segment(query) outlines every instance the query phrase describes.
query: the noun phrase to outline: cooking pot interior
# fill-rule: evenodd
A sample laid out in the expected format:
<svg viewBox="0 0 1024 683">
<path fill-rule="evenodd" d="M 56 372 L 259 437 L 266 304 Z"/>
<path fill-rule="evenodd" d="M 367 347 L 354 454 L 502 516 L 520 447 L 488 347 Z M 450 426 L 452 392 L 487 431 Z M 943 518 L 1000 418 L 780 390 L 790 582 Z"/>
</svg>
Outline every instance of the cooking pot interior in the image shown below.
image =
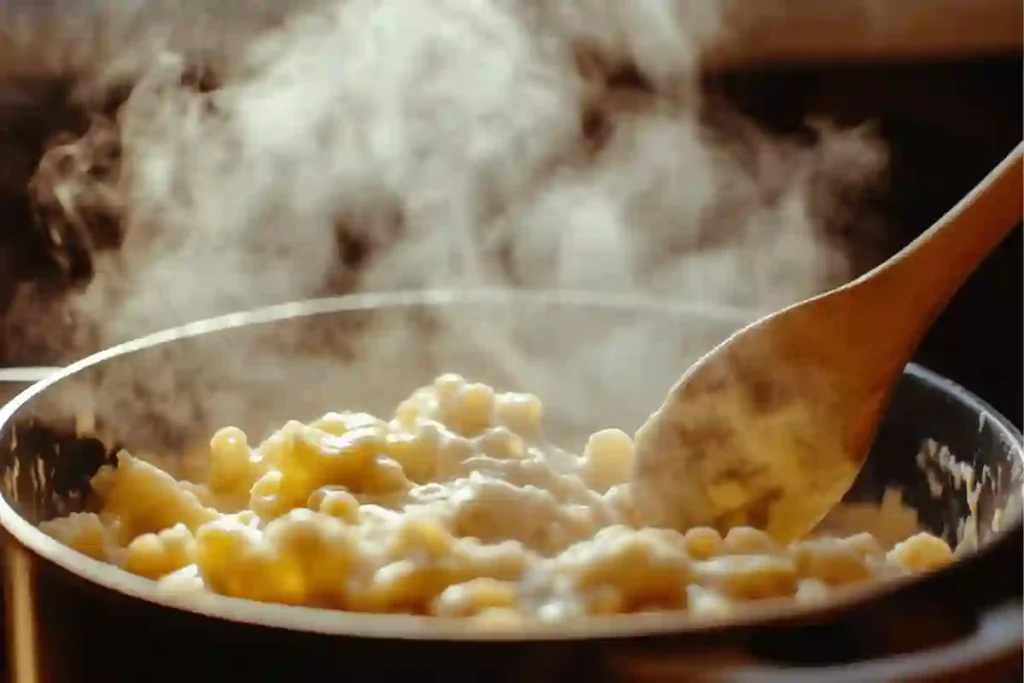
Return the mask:
<svg viewBox="0 0 1024 683">
<path fill-rule="evenodd" d="M 533 391 L 544 400 L 549 433 L 554 441 L 576 448 L 591 430 L 612 426 L 631 431 L 638 426 L 686 366 L 744 322 L 742 313 L 683 310 L 640 302 L 536 297 L 492 298 L 481 294 L 475 299 L 373 297 L 356 304 L 350 297 L 291 305 L 204 322 L 127 344 L 84 361 L 60 378 L 36 386 L 7 408 L 11 415 L 0 427 L 0 463 L 5 474 L 1 491 L 11 506 L 33 524 L 89 505 L 88 479 L 121 448 L 159 456 L 164 466 L 194 445 L 205 443 L 215 429 L 230 423 L 247 430 L 253 443 L 289 419 L 308 420 L 330 410 L 361 410 L 386 416 L 402 398 L 440 373 L 453 372 L 502 388 Z M 997 531 L 1020 523 L 1022 466 L 1019 437 L 1002 417 L 960 387 L 912 365 L 903 375 L 867 465 L 846 500 L 879 501 L 887 488 L 898 488 L 925 528 L 957 544 L 965 530 L 983 544 Z"/>
</svg>

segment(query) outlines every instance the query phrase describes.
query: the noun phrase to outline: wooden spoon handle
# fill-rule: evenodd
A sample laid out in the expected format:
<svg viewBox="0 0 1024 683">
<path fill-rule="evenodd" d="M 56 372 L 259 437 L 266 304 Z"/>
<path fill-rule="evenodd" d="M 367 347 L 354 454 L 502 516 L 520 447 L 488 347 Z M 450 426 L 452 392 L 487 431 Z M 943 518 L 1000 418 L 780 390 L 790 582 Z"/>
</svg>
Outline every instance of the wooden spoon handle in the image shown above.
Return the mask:
<svg viewBox="0 0 1024 683">
<path fill-rule="evenodd" d="M 888 261 L 852 282 L 849 287 L 871 286 L 879 296 L 889 298 L 889 309 L 893 315 L 905 316 L 902 324 L 921 323 L 922 334 L 926 330 L 965 281 L 984 260 L 1021 221 L 1024 216 L 1024 173 L 1022 169 L 1023 141 L 991 172 L 958 203 L 930 228 Z"/>
</svg>

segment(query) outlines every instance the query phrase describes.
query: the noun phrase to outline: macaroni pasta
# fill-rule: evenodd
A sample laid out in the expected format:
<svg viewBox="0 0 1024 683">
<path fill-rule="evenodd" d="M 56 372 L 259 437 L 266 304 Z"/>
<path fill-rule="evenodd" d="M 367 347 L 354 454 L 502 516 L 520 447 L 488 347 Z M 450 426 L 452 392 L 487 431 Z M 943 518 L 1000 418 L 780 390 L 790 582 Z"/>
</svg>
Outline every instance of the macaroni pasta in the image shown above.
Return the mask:
<svg viewBox="0 0 1024 683">
<path fill-rule="evenodd" d="M 97 507 L 43 524 L 44 530 L 76 550 L 157 582 L 162 590 L 177 592 L 210 591 L 238 598 L 366 612 L 409 613 L 482 619 L 505 625 L 652 610 L 687 610 L 696 616 L 725 616 L 743 603 L 772 598 L 819 602 L 841 587 L 883 577 L 936 569 L 952 561 L 951 547 L 936 537 L 921 532 L 886 550 L 871 534 L 811 538 L 784 547 L 754 528 L 671 530 L 645 527 L 630 505 L 629 479 L 634 455 L 630 436 L 614 429 L 594 433 L 579 456 L 555 448 L 542 439 L 543 405 L 534 395 L 502 392 L 447 374 L 400 403 L 389 421 L 358 412 L 329 413 L 309 424 L 292 421 L 254 448 L 241 430 L 229 426 L 214 434 L 202 483 L 179 481 L 157 467 L 122 451 L 115 467 L 101 468 L 92 481 Z"/>
</svg>

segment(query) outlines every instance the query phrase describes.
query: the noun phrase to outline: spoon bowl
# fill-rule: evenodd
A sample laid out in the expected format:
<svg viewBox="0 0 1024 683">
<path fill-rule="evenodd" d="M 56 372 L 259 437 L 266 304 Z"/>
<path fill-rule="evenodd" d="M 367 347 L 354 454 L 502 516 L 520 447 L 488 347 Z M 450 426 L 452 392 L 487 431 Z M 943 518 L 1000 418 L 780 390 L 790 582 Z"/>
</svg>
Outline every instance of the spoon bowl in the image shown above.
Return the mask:
<svg viewBox="0 0 1024 683">
<path fill-rule="evenodd" d="M 968 276 L 1022 219 L 1022 143 L 958 204 L 916 240 L 880 266 L 848 284 L 758 320 L 730 337 L 692 366 L 636 434 L 636 462 L 633 481 L 636 503 L 648 521 L 681 529 L 707 525 L 723 531 L 738 524 L 756 527 L 785 542 L 806 535 L 848 491 L 862 466 L 895 383 L 929 327 Z"/>
</svg>

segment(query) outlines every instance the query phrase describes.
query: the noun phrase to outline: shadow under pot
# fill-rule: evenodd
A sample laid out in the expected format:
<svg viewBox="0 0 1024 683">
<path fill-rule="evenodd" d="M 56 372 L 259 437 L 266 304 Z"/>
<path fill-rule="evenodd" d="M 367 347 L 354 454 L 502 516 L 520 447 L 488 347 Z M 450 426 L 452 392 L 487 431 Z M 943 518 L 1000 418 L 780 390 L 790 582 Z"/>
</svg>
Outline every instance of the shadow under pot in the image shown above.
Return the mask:
<svg viewBox="0 0 1024 683">
<path fill-rule="evenodd" d="M 69 550 L 39 530 L 38 523 L 90 506 L 89 479 L 124 446 L 133 452 L 180 453 L 228 423 L 241 427 L 256 440 L 276 425 L 346 408 L 385 415 L 413 389 L 448 371 L 509 390 L 531 390 L 544 398 L 547 429 L 567 442 L 610 424 L 635 429 L 687 364 L 746 321 L 658 304 L 578 295 L 420 292 L 334 298 L 291 304 L 196 323 L 137 340 L 92 356 L 31 387 L 0 410 L 3 548 L 8 670 L 15 681 L 195 681 L 226 671 L 241 680 L 280 681 L 315 675 L 355 676 L 367 681 L 401 680 L 435 670 L 453 681 L 674 681 L 697 680 L 832 682 L 1020 679 L 1022 437 L 984 402 L 949 381 L 912 364 L 902 377 L 870 457 L 846 501 L 880 501 L 885 491 L 896 488 L 927 529 L 953 544 L 972 538 L 954 564 L 934 573 L 846 590 L 817 607 L 773 601 L 748 605 L 728 621 L 702 622 L 684 613 L 639 614 L 534 627 L 511 635 L 487 632 L 464 621 L 391 614 L 361 614 L 245 601 L 211 594 L 183 602 L 156 590 L 154 583 Z M 642 348 L 631 353 L 629 339 L 643 339 Z"/>
</svg>

